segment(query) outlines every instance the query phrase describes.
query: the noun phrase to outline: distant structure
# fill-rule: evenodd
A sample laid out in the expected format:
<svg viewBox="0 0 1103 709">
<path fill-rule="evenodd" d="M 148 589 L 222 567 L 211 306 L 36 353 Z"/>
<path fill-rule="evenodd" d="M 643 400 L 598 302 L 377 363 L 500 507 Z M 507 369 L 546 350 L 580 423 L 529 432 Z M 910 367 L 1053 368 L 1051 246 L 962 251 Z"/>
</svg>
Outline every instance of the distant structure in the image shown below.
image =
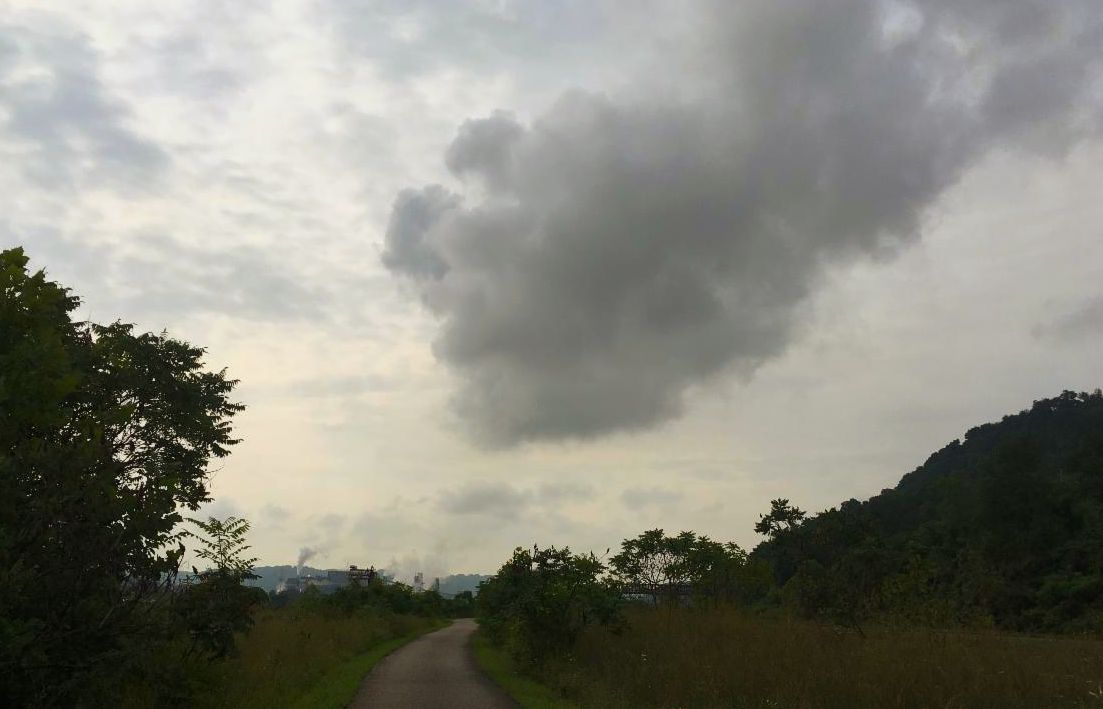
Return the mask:
<svg viewBox="0 0 1103 709">
<path fill-rule="evenodd" d="M 276 588 L 276 592 L 280 594 L 288 592 L 296 592 L 301 590 L 301 586 L 299 576 L 293 577 L 281 580 Z"/>
<path fill-rule="evenodd" d="M 424 591 L 424 579 L 423 572 L 419 571 L 415 575 L 413 585 L 414 590 L 419 593 Z"/>
<path fill-rule="evenodd" d="M 345 573 L 347 582 L 355 585 L 370 584 L 376 577 L 377 573 L 373 566 L 368 569 L 361 569 L 354 565 L 350 565 L 348 572 L 335 572 L 337 573 Z"/>
<path fill-rule="evenodd" d="M 435 577 L 432 585 L 431 586 L 431 590 L 439 594 L 440 590 L 441 583 L 439 577 Z"/>
</svg>

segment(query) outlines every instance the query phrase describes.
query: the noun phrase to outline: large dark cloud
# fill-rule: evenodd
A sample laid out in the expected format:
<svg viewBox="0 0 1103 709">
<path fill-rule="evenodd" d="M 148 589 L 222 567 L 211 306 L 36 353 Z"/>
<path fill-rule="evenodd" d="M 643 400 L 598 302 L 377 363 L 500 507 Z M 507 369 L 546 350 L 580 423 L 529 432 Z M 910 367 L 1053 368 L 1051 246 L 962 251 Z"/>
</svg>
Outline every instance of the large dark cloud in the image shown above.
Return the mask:
<svg viewBox="0 0 1103 709">
<path fill-rule="evenodd" d="M 880 3 L 873 0 L 701 3 L 689 38 L 672 56 L 668 79 L 649 77 L 619 97 L 571 91 L 528 126 L 503 113 L 465 123 L 445 157 L 449 169 L 469 187 L 465 196 L 435 186 L 402 192 L 394 206 L 383 258 L 390 270 L 410 278 L 426 306 L 441 319 L 434 352 L 460 376 L 454 409 L 476 438 L 494 446 L 526 440 L 584 437 L 654 425 L 679 414 L 686 389 L 724 370 L 748 376 L 792 341 L 799 310 L 827 268 L 859 258 L 886 258 L 917 238 L 925 210 L 976 161 L 996 147 L 1040 148 L 1058 153 L 1098 128 L 1102 16 L 1092 1 Z"/>
</svg>

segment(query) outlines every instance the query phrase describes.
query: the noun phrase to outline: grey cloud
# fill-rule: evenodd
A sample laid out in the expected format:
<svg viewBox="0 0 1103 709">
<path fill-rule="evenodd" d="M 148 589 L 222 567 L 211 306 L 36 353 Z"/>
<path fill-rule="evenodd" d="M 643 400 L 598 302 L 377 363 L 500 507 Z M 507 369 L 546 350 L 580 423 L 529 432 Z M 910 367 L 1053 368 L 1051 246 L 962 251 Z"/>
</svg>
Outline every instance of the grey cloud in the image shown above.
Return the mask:
<svg viewBox="0 0 1103 709">
<path fill-rule="evenodd" d="M 442 493 L 438 499 L 438 507 L 447 513 L 459 515 L 483 515 L 506 519 L 515 519 L 523 512 L 536 508 L 549 513 L 570 503 L 590 499 L 595 492 L 590 485 L 566 482 L 544 483 L 532 489 L 521 489 L 507 483 L 476 482 Z"/>
<path fill-rule="evenodd" d="M 1037 324 L 1032 331 L 1033 335 L 1038 339 L 1070 342 L 1103 336 L 1103 297 L 1096 297 L 1084 301 L 1055 318 L 1051 321 Z"/>
<path fill-rule="evenodd" d="M 224 519 L 231 516 L 239 517 L 243 514 L 240 507 L 236 501 L 231 498 L 223 496 L 203 506 L 200 512 L 199 518 L 214 517 L 220 519 Z"/>
<path fill-rule="evenodd" d="M 435 0 L 329 0 L 319 4 L 323 19 L 329 22 L 351 50 L 381 67 L 385 75 L 402 78 L 460 65 L 486 71 L 501 71 L 502 67 L 524 62 L 533 63 L 533 71 L 525 73 L 530 79 L 541 74 L 554 75 L 567 63 L 576 62 L 579 47 L 604 35 L 612 18 L 603 8 L 604 3 L 551 0 L 537 3 L 527 2 L 460 3 Z"/>
<path fill-rule="evenodd" d="M 524 135 L 525 131 L 512 115 L 504 112 L 497 112 L 487 119 L 468 121 L 460 127 L 458 135 L 449 148 L 445 156 L 445 162 L 450 171 L 459 176 L 470 174 L 482 177 L 494 189 L 508 189 L 512 177 L 511 170 L 513 159 L 512 150 Z"/>
<path fill-rule="evenodd" d="M 531 495 L 504 483 L 473 483 L 455 490 L 446 491 L 440 496 L 439 503 L 440 508 L 447 513 L 459 515 L 489 515 L 506 518 L 515 518 L 531 503 Z"/>
<path fill-rule="evenodd" d="M 288 508 L 277 504 L 267 503 L 260 509 L 260 521 L 263 523 L 275 528 L 283 528 L 285 522 L 293 516 L 293 512 Z"/>
<path fill-rule="evenodd" d="M 329 533 L 334 534 L 341 531 L 345 527 L 347 520 L 345 515 L 334 513 L 327 513 L 312 519 L 312 521 L 316 526 Z"/>
<path fill-rule="evenodd" d="M 92 244 L 78 238 L 65 236 L 55 230 L 19 229 L 0 221 L 0 243 L 24 244 L 33 261 L 46 264 L 68 263 L 103 290 L 114 310 L 111 317 L 134 318 L 137 314 L 154 318 L 209 312 L 229 314 L 241 318 L 260 320 L 320 317 L 327 294 L 306 286 L 297 276 L 274 262 L 268 253 L 255 247 L 241 246 L 207 249 L 159 234 L 138 234 L 124 245 Z"/>
<path fill-rule="evenodd" d="M 622 503 L 631 510 L 638 511 L 647 507 L 658 506 L 667 506 L 678 503 L 682 498 L 682 493 L 658 487 L 651 488 L 633 488 L 625 490 L 621 496 Z"/>
<path fill-rule="evenodd" d="M 144 190 L 160 176 L 170 161 L 164 150 L 134 131 L 128 108 L 110 94 L 99 78 L 99 60 L 87 37 L 76 33 L 50 32 L 0 24 L 0 140 L 10 143 L 5 152 L 16 151 L 26 177 L 52 190 L 88 182 L 128 190 Z"/>
<path fill-rule="evenodd" d="M 446 273 L 448 267 L 441 255 L 425 243 L 424 239 L 427 232 L 449 212 L 456 209 L 460 203 L 459 199 L 437 184 L 418 191 L 412 190 L 403 191 L 396 199 L 386 237 L 386 249 L 382 257 L 384 265 L 391 269 L 417 277 L 440 278 Z"/>
<path fill-rule="evenodd" d="M 536 495 L 541 502 L 545 504 L 555 505 L 566 502 L 591 499 L 594 494 L 594 490 L 591 485 L 572 483 L 546 483 L 539 486 L 536 491 Z"/>
<path fill-rule="evenodd" d="M 686 390 L 726 370 L 745 377 L 784 351 L 795 335 L 801 308 L 828 268 L 865 258 L 888 258 L 917 239 L 925 211 L 988 151 L 998 148 L 1064 148 L 1098 131 L 1099 98 L 1090 87 L 1098 80 L 1103 19 L 1092 2 L 1029 3 L 1029 13 L 1009 3 L 895 3 L 891 6 L 868 0 L 697 3 L 700 36 L 685 41 L 668 72 L 678 81 L 647 77 L 630 95 L 646 95 L 649 80 L 666 99 L 634 99 L 570 91 L 528 126 L 501 113 L 465 124 L 444 157 L 451 171 L 472 189 L 462 196 L 435 186 L 399 194 L 385 239 L 384 264 L 411 280 L 425 306 L 440 319 L 433 350 L 460 378 L 453 407 L 476 441 L 507 446 L 528 440 L 578 438 L 650 427 L 680 415 Z M 911 17 L 889 33 L 892 11 Z M 1048 80 L 1045 91 L 1029 89 Z"/>
<path fill-rule="evenodd" d="M 392 553 L 408 547 L 410 539 L 423 535 L 425 531 L 412 517 L 409 513 L 410 508 L 422 506 L 424 500 L 412 501 L 397 499 L 389 509 L 380 512 L 368 511 L 358 515 L 352 526 L 352 531 L 364 540 L 366 547 L 376 552 L 380 551 Z"/>
<path fill-rule="evenodd" d="M 296 383 L 288 387 L 287 391 L 295 396 L 316 397 L 335 397 L 356 396 L 373 392 L 389 391 L 395 389 L 397 385 L 395 381 L 379 375 L 360 375 L 312 379 Z"/>
<path fill-rule="evenodd" d="M 119 274 L 141 274 L 140 291 L 123 297 L 139 299 L 142 307 L 156 313 L 171 314 L 200 311 L 229 313 L 239 317 L 254 319 L 316 317 L 323 297 L 302 284 L 294 275 L 279 268 L 265 252 L 253 247 L 236 247 L 212 250 L 201 248 L 159 235 L 148 235 L 143 240 L 145 254 L 123 256 L 117 265 Z M 131 289 L 124 285 L 120 290 L 125 293 Z"/>
</svg>

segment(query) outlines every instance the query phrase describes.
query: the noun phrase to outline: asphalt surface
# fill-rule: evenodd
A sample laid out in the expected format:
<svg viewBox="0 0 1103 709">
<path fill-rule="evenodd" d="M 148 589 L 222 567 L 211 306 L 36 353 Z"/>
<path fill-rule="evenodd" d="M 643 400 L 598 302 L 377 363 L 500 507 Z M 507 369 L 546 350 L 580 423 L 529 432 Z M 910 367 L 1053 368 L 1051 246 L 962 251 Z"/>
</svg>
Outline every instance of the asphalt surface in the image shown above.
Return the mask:
<svg viewBox="0 0 1103 709">
<path fill-rule="evenodd" d="M 474 620 L 461 619 L 446 628 L 423 636 L 398 649 L 380 662 L 365 678 L 356 697 L 350 705 L 350 709 L 419 709 L 423 708 L 460 709 L 516 709 L 517 705 L 477 667 L 470 645 L 470 639 L 477 626 Z"/>
</svg>

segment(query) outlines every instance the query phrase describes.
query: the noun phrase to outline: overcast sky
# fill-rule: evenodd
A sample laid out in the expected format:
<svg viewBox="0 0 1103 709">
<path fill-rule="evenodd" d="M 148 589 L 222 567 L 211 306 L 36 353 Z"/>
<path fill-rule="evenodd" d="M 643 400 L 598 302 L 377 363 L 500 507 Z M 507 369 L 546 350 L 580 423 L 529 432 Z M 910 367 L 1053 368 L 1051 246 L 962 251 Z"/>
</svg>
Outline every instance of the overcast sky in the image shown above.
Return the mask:
<svg viewBox="0 0 1103 709">
<path fill-rule="evenodd" d="M 1103 16 L 1095 0 L 769 0 L 680 2 L 347 0 L 0 2 L 0 247 L 24 245 L 33 263 L 83 297 L 82 318 L 133 322 L 208 347 L 208 363 L 241 379 L 240 445 L 214 476 L 212 514 L 248 516 L 261 564 L 293 563 L 301 548 L 316 549 L 313 566 L 374 565 L 435 574 L 494 570 L 515 546 L 541 542 L 599 551 L 647 528 L 690 529 L 752 547 L 754 520 L 779 495 L 812 512 L 877 493 L 969 428 L 1065 390 L 1103 386 Z"/>
</svg>

